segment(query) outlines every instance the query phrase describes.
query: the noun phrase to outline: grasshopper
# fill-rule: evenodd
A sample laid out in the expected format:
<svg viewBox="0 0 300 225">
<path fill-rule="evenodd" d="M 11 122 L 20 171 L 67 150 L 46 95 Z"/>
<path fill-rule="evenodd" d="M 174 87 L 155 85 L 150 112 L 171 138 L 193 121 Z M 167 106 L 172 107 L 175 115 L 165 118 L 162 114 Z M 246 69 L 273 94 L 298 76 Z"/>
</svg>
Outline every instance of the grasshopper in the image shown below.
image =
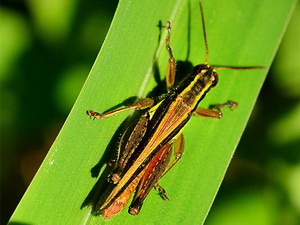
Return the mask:
<svg viewBox="0 0 300 225">
<path fill-rule="evenodd" d="M 167 22 L 165 27 L 167 31 L 166 42 L 166 47 L 169 57 L 166 78 L 166 83 L 168 91 L 160 101 L 156 102 L 150 98 L 141 99 L 130 106 L 108 112 L 103 114 L 90 110 L 89 109 L 86 113 L 95 119 L 104 119 L 124 111 L 133 110 L 145 110 L 145 111 L 129 134 L 127 139 L 122 136 L 119 148 L 119 155 L 112 173 L 109 177 L 110 184 L 97 203 L 94 207 L 97 214 L 102 214 L 103 218 L 108 219 L 117 214 L 125 207 L 134 191 L 135 193 L 131 204 L 128 211 L 131 215 L 135 215 L 139 214 L 144 201 L 152 188 L 157 189 L 163 199 L 168 200 L 166 192 L 157 182 L 176 164 L 183 154 L 184 148 L 184 139 L 182 130 L 193 115 L 209 118 L 222 118 L 221 108 L 227 107 L 233 109 L 238 105 L 236 102 L 230 101 L 224 104 L 216 105 L 211 109 L 197 108 L 198 105 L 212 87 L 216 86 L 218 79 L 218 75 L 216 71 L 228 69 L 236 70 L 260 69 L 264 67 L 214 67 L 208 63 L 209 53 L 202 5 L 200 2 L 200 9 L 204 41 L 205 45 L 206 53 L 204 64 L 196 65 L 193 70 L 178 86 L 174 86 L 176 73 L 176 68 L 175 59 L 170 45 L 171 27 L 171 23 Z M 174 152 L 174 159 L 171 161 L 172 152 Z"/>
</svg>

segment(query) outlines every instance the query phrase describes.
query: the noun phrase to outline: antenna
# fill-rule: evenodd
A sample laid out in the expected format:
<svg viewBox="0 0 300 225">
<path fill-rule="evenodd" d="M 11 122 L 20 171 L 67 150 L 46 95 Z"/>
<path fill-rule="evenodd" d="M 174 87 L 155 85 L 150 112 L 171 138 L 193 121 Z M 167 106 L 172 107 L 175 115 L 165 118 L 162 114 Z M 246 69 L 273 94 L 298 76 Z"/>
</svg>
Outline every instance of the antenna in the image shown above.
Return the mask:
<svg viewBox="0 0 300 225">
<path fill-rule="evenodd" d="M 199 2 L 201 15 L 202 24 L 203 32 L 204 39 L 206 51 L 205 61 L 204 64 L 208 64 L 209 55 L 209 51 L 207 41 L 206 32 L 204 18 L 204 14 L 202 4 L 203 3 Z"/>
<path fill-rule="evenodd" d="M 265 67 L 258 66 L 248 67 L 239 67 L 223 66 L 219 66 L 221 67 L 216 67 L 215 66 L 214 71 L 223 70 L 248 70 L 261 69 L 265 69 Z"/>
</svg>

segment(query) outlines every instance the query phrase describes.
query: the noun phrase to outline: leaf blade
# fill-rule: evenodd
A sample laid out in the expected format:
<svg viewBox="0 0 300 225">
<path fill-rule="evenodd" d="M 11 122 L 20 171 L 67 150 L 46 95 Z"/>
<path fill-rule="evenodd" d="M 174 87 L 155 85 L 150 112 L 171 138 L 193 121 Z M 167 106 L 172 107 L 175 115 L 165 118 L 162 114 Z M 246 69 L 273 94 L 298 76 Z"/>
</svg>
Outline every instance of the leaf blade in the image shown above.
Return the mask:
<svg viewBox="0 0 300 225">
<path fill-rule="evenodd" d="M 173 27 L 171 43 L 176 59 L 184 62 L 189 48 L 187 31 L 190 30 L 190 52 L 188 60 L 195 65 L 201 63 L 201 55 L 204 60 L 204 50 L 201 38 L 200 14 L 197 0 L 189 2 L 178 0 L 175 4 L 171 1 L 159 2 L 141 1 L 137 4 L 129 1 L 121 1 L 107 38 L 82 91 L 65 124 L 40 169 L 11 219 L 11 222 L 18 222 L 38 224 L 85 224 L 104 223 L 100 217 L 91 217 L 89 208 L 80 209 L 81 204 L 96 181 L 89 176 L 89 171 L 98 161 L 118 126 L 126 118 L 126 113 L 104 121 L 90 121 L 84 113 L 84 110 L 91 109 L 102 111 L 113 106 L 125 98 L 148 94 L 156 84 L 151 72 L 153 68 L 153 56 L 158 54 L 159 77 L 164 78 L 167 59 L 167 54 L 164 50 L 163 41 L 157 42 L 158 31 L 157 22 L 171 20 Z M 150 224 L 199 223 L 203 223 L 241 135 L 245 127 L 265 76 L 266 71 L 222 71 L 219 85 L 203 101 L 202 107 L 215 103 L 222 103 L 231 98 L 240 102 L 240 107 L 234 112 L 225 111 L 224 119 L 217 121 L 193 118 L 184 131 L 187 138 L 186 151 L 181 162 L 160 182 L 168 191 L 171 201 L 167 202 L 161 201 L 153 191 L 146 201 L 141 214 L 137 217 L 130 216 L 125 212 L 107 222 L 110 223 L 137 223 Z M 226 4 L 221 1 L 203 3 L 211 57 L 210 62 L 244 65 L 270 65 L 282 36 L 287 19 L 295 1 L 278 1 L 278 5 L 273 6 L 272 1 L 237 1 L 231 0 L 232 4 Z M 287 12 L 276 19 L 278 26 L 269 28 L 266 18 L 277 15 L 280 10 Z M 224 25 L 233 21 L 235 25 L 229 32 Z M 226 21 L 218 19 L 221 12 Z M 251 14 L 250 12 L 259 6 L 259 10 Z M 252 26 L 248 25 L 249 19 L 256 20 L 251 22 Z M 259 36 L 266 32 L 266 36 Z M 246 32 L 247 38 L 243 39 Z"/>
</svg>

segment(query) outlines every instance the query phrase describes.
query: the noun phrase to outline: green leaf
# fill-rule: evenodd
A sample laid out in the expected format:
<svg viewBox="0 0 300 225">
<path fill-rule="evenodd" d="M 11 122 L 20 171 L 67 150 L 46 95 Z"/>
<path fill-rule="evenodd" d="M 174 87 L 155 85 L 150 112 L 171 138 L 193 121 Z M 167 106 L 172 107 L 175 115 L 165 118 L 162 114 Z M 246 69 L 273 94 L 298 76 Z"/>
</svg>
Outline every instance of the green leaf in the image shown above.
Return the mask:
<svg viewBox="0 0 300 225">
<path fill-rule="evenodd" d="M 195 0 L 166 0 L 139 1 L 121 0 L 113 21 L 99 55 L 73 108 L 62 129 L 39 170 L 10 220 L 10 224 L 101 224 L 106 223 L 101 217 L 92 216 L 90 207 L 80 208 L 98 179 L 91 177 L 90 171 L 99 161 L 112 138 L 116 142 L 120 133 L 115 133 L 119 126 L 130 113 L 124 113 L 105 120 L 91 120 L 84 114 L 86 110 L 91 109 L 102 112 L 121 103 L 126 99 L 147 96 L 157 84 L 157 80 L 164 80 L 168 57 L 164 44 L 166 30 L 160 32 L 157 26 L 160 20 L 163 24 L 168 20 L 172 22 L 172 33 L 171 42 L 178 64 L 188 66 L 190 62 L 194 65 L 203 63 L 205 52 L 200 17 L 199 2 Z M 219 71 L 219 85 L 213 89 L 199 106 L 207 107 L 211 104 L 223 103 L 229 100 L 239 101 L 239 106 L 235 111 L 224 110 L 224 118 L 220 120 L 193 118 L 184 131 L 186 143 L 185 152 L 180 162 L 161 180 L 160 184 L 167 190 L 170 201 L 162 201 L 154 190 L 150 193 L 139 216 L 130 216 L 125 210 L 119 215 L 106 222 L 110 224 L 199 224 L 203 223 L 223 178 L 228 165 L 244 129 L 259 92 L 282 37 L 296 1 L 292 0 L 249 0 L 211 1 L 203 1 L 210 56 L 209 62 L 213 65 L 242 66 L 266 66 L 264 70 L 240 71 Z M 113 156 L 111 147 L 108 155 Z"/>
</svg>

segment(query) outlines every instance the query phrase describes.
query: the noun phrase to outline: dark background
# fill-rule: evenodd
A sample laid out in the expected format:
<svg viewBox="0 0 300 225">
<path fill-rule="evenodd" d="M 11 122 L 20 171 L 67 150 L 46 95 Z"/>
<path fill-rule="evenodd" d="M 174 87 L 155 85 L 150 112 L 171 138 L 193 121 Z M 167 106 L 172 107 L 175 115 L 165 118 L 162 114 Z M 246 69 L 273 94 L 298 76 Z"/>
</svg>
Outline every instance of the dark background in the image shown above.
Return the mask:
<svg viewBox="0 0 300 225">
<path fill-rule="evenodd" d="M 117 5 L 117 0 L 104 1 L 86 0 L 64 1 L 60 0 L 44 1 L 33 1 L 7 0 L 1 2 L 0 25 L 0 58 L 1 112 L 1 224 L 6 224 L 63 124 L 89 72 L 104 39 Z M 300 208 L 300 104 L 300 10 L 299 4 L 263 87 L 253 113 L 206 222 L 210 225 L 259 224 L 298 224 Z"/>
</svg>

